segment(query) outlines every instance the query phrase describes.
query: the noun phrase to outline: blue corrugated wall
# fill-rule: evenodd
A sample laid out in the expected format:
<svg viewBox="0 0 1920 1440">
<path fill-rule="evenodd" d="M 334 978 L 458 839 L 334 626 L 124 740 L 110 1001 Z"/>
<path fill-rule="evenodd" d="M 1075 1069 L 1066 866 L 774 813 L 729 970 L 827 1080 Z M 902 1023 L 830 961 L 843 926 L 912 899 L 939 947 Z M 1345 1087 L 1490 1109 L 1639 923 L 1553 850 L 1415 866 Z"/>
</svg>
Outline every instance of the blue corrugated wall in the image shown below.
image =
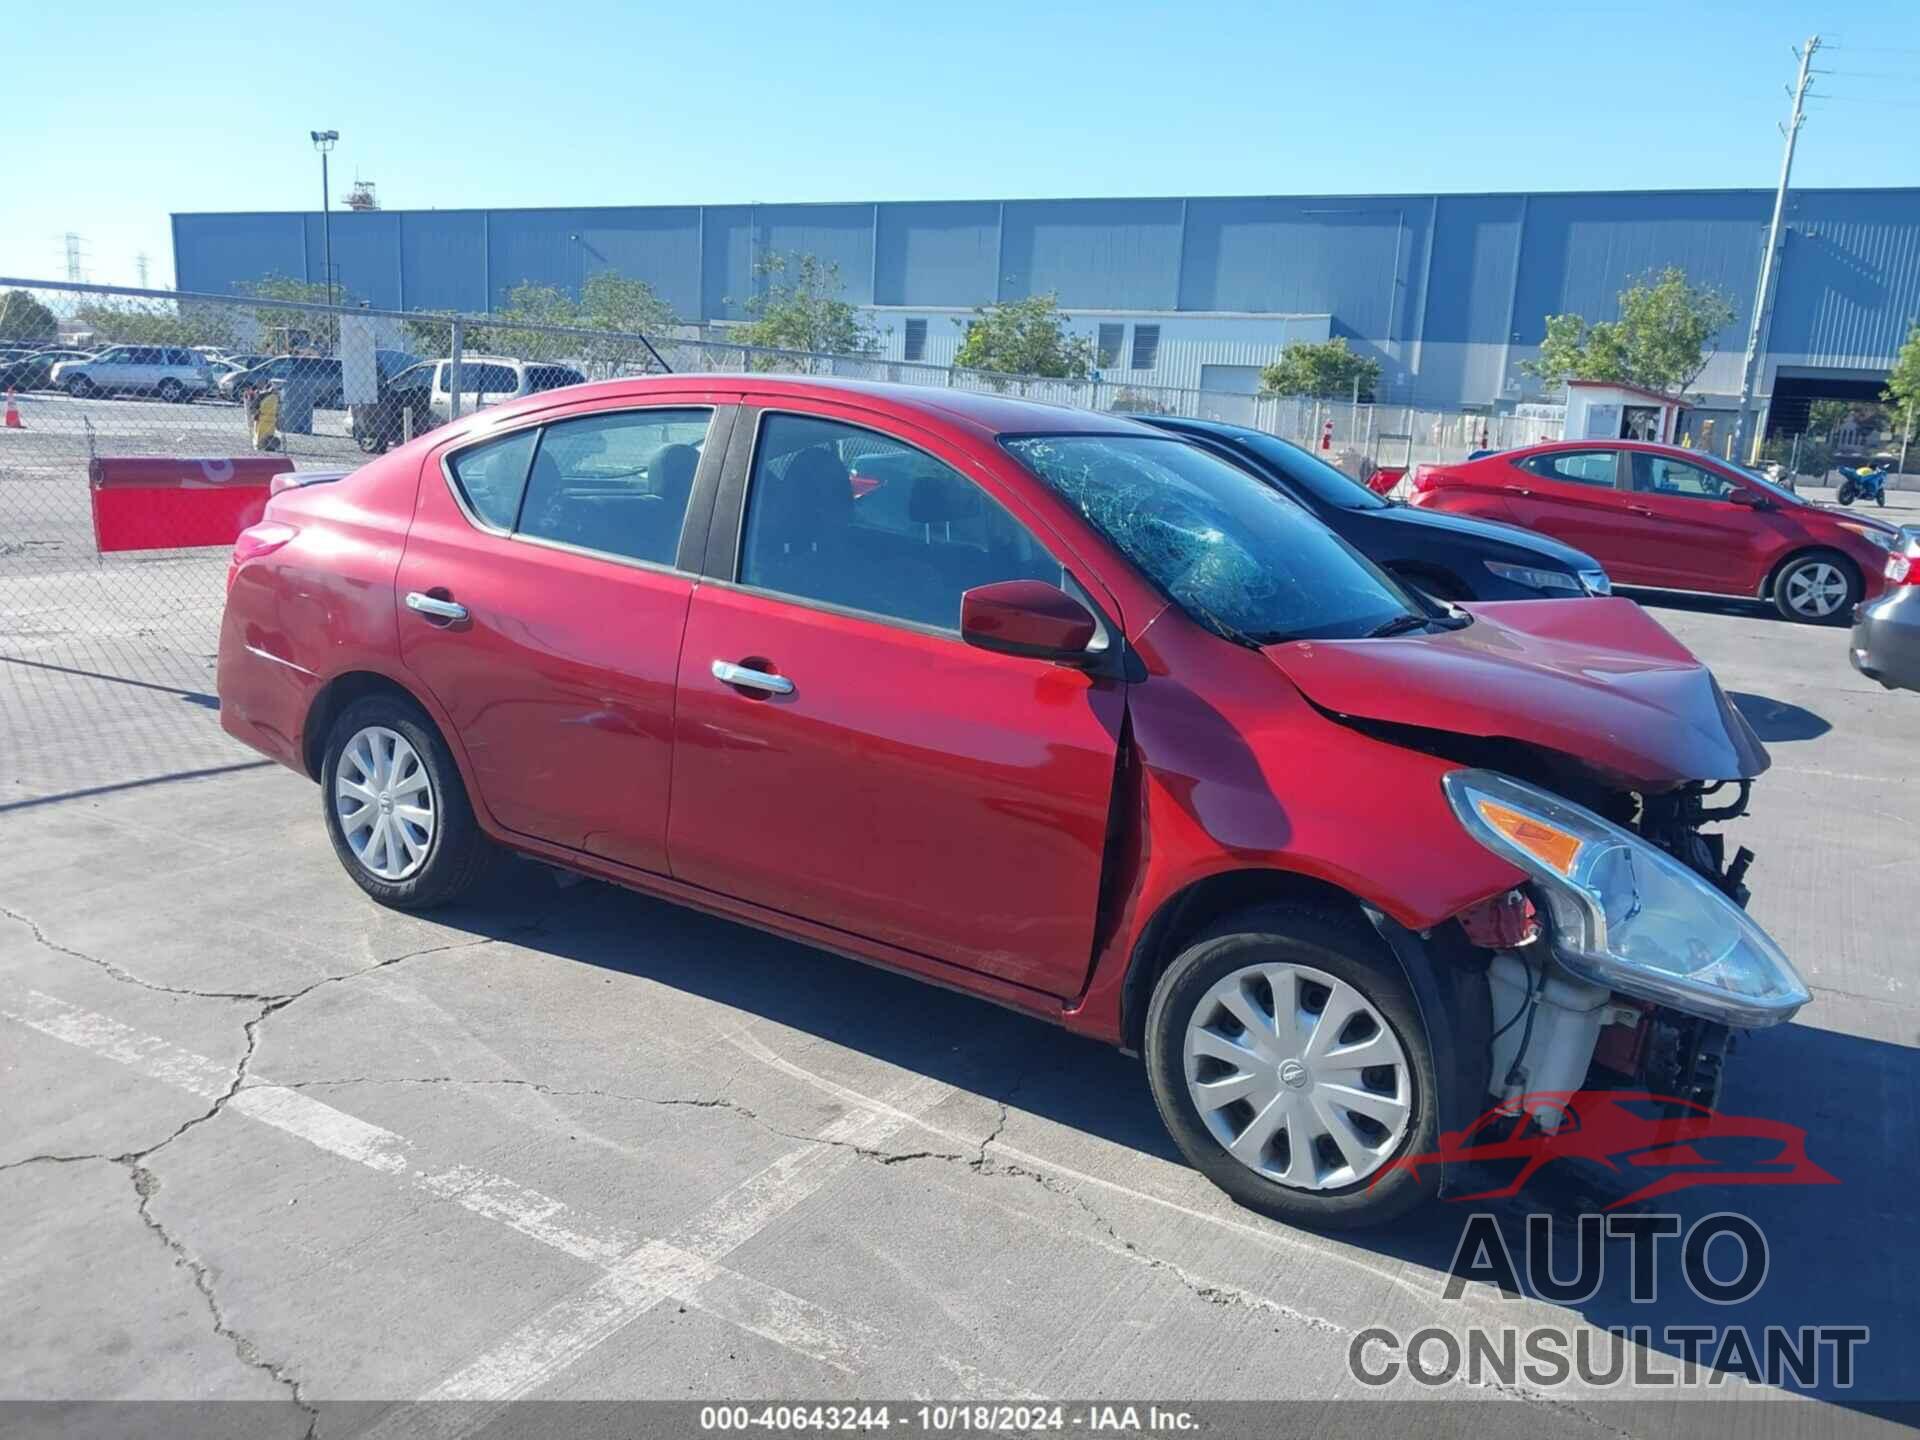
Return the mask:
<svg viewBox="0 0 1920 1440">
<path fill-rule="evenodd" d="M 738 319 L 753 289 L 756 264 L 773 252 L 809 252 L 838 265 L 848 299 L 881 306 L 963 307 L 1051 291 L 1070 309 L 1176 313 L 1331 315 L 1333 329 L 1383 358 L 1393 388 L 1434 403 L 1490 401 L 1543 333 L 1546 315 L 1569 310 L 1604 319 L 1631 277 L 1671 264 L 1728 293 L 1739 314 L 1720 341 L 1723 352 L 1741 349 L 1770 206 L 1771 192 L 1757 190 L 1353 197 L 1250 197 L 334 213 L 334 267 L 344 290 L 377 306 L 407 309 L 491 309 L 516 284 L 533 281 L 572 293 L 603 269 L 645 279 L 687 320 Z M 1920 309 L 1920 189 L 1797 192 L 1793 197 L 1770 354 L 1778 364 L 1884 368 Z M 317 214 L 233 213 L 174 216 L 176 276 L 182 289 L 224 292 L 271 273 L 322 280 L 322 230 Z"/>
</svg>

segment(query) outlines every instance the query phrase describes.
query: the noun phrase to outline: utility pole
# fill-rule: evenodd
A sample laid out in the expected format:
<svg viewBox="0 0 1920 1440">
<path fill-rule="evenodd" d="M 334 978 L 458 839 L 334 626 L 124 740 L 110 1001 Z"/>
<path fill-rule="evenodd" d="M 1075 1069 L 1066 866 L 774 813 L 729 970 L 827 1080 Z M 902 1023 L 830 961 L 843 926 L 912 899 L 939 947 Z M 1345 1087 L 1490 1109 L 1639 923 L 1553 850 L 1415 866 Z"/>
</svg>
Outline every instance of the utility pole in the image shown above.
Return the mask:
<svg viewBox="0 0 1920 1440">
<path fill-rule="evenodd" d="M 1753 458 L 1755 435 L 1754 395 L 1761 361 L 1769 335 L 1785 209 L 1798 133 L 1804 119 L 1804 103 L 1812 78 L 1812 60 L 1821 43 L 1818 35 L 1810 36 L 1798 52 L 1799 70 L 1792 92 L 1792 108 L 1784 130 L 1784 149 L 1774 205 L 1756 292 L 1745 355 L 1739 405 L 1735 420 L 1736 440 L 1732 457 L 1737 462 Z"/>
<path fill-rule="evenodd" d="M 82 269 L 82 237 L 74 232 L 67 232 L 64 237 L 67 275 L 68 282 L 79 283 L 83 280 Z"/>
<path fill-rule="evenodd" d="M 137 254 L 136 259 L 136 268 L 139 286 L 143 289 L 148 288 L 149 280 L 149 257 L 144 251 Z"/>
<path fill-rule="evenodd" d="M 327 302 L 330 307 L 334 304 L 334 274 L 331 256 L 329 180 L 328 175 L 328 155 L 339 137 L 337 130 L 310 131 L 311 139 L 322 160 L 323 218 L 323 262 L 326 276 Z"/>
</svg>

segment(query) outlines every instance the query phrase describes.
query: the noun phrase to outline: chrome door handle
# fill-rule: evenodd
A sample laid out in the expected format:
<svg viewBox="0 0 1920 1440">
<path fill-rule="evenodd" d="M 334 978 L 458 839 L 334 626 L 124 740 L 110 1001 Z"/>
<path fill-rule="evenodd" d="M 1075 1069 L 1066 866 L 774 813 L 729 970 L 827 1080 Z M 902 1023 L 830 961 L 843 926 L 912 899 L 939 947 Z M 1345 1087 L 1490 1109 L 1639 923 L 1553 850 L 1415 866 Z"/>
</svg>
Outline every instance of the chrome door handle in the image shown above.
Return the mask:
<svg viewBox="0 0 1920 1440">
<path fill-rule="evenodd" d="M 773 694 L 791 694 L 795 688 L 793 682 L 785 677 L 737 665 L 717 659 L 712 662 L 711 671 L 715 678 L 727 684 L 763 690 Z"/>
<path fill-rule="evenodd" d="M 405 604 L 410 609 L 423 614 L 451 621 L 466 620 L 469 612 L 466 607 L 455 602 L 439 599 L 421 592 L 409 592 L 405 597 Z"/>
</svg>

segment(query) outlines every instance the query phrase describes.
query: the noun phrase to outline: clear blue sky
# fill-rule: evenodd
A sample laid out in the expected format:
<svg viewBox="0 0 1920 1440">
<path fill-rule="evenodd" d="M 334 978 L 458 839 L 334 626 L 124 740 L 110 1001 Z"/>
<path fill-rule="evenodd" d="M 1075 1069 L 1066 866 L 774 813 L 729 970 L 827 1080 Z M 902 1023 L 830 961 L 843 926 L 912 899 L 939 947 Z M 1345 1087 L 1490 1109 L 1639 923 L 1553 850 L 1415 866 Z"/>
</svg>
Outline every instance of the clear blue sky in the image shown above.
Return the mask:
<svg viewBox="0 0 1920 1440">
<path fill-rule="evenodd" d="M 0 273 L 64 276 L 64 232 L 83 235 L 90 279 L 131 284 L 143 249 L 155 284 L 171 282 L 170 211 L 314 208 L 321 184 L 308 130 L 338 128 L 332 187 L 336 203 L 356 175 L 375 181 L 388 208 L 1054 196 L 1771 186 L 1796 42 L 1814 30 L 1833 42 L 1802 139 L 1796 183 L 1829 186 L 1920 185 L 1920 4 L 1912 0 L 1691 0 L 1461 5 L 1420 0 L 1173 5 L 1135 0 L 1039 6 L 990 0 L 639 5 L 609 1 L 185 5 L 158 19 L 150 0 L 9 6 L 4 206 L 0 206 Z"/>
</svg>

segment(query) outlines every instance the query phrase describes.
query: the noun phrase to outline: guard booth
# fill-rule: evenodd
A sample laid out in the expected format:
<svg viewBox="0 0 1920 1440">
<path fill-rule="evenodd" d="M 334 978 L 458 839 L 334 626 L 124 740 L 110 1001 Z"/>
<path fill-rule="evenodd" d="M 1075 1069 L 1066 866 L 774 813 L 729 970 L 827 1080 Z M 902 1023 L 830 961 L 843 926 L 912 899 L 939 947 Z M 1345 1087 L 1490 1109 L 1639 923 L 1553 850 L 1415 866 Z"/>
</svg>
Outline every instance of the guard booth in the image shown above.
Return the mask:
<svg viewBox="0 0 1920 1440">
<path fill-rule="evenodd" d="M 1676 443 L 1680 417 L 1686 407 L 1678 398 L 1637 386 L 1615 382 L 1568 380 L 1564 440 L 1635 440 L 1669 444 Z"/>
</svg>

